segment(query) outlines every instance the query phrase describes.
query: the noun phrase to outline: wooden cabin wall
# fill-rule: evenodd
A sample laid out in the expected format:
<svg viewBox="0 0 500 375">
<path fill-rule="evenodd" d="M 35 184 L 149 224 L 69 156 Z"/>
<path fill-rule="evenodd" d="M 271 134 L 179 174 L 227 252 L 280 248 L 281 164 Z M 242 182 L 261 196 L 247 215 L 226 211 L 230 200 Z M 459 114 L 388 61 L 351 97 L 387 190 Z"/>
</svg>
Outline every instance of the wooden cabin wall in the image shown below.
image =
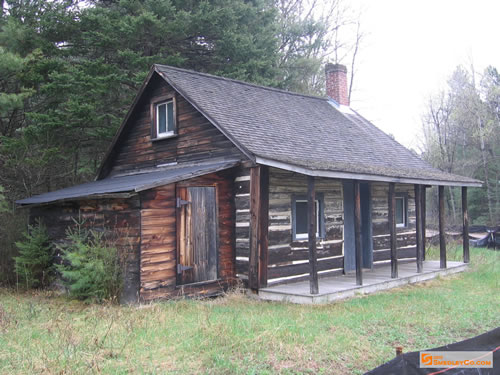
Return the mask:
<svg viewBox="0 0 500 375">
<path fill-rule="evenodd" d="M 307 276 L 309 272 L 309 266 L 308 261 L 309 257 L 307 240 L 293 240 L 292 229 L 292 195 L 307 195 L 307 177 L 299 174 L 270 167 L 269 174 L 269 247 L 268 252 L 269 256 L 268 279 L 269 283 L 281 281 L 291 278 Z M 324 198 L 324 207 L 325 237 L 317 241 L 318 269 L 321 273 L 338 271 L 343 268 L 343 209 L 342 186 L 341 181 L 321 178 L 316 178 L 316 193 L 322 193 Z"/>
<path fill-rule="evenodd" d="M 236 237 L 235 241 L 236 251 L 236 271 L 237 277 L 244 281 L 248 280 L 249 260 L 249 241 L 250 219 L 250 168 L 241 167 L 236 170 L 234 184 L 235 210 L 235 228 Z"/>
<path fill-rule="evenodd" d="M 390 260 L 390 241 L 388 215 L 388 195 L 389 187 L 388 183 L 371 183 L 372 207 L 372 220 L 374 259 L 374 266 L 379 262 Z M 416 230 L 415 228 L 416 222 L 414 185 L 402 184 L 395 184 L 395 190 L 396 194 L 401 193 L 407 194 L 408 198 L 408 226 L 404 228 L 396 228 L 397 232 L 397 237 L 398 259 L 416 258 Z"/>
<path fill-rule="evenodd" d="M 233 191 L 233 181 L 234 177 L 232 171 L 224 171 L 153 189 L 141 193 L 141 219 L 142 223 L 141 234 L 142 239 L 141 250 L 141 277 L 140 294 L 142 300 L 149 301 L 154 299 L 194 295 L 198 296 L 214 294 L 235 282 L 234 206 Z M 215 186 L 217 190 L 219 251 L 218 256 L 218 282 L 210 283 L 205 283 L 201 285 L 180 287 L 176 285 L 176 270 L 177 262 L 176 258 L 177 246 L 176 223 L 176 189 L 180 186 Z"/>
<path fill-rule="evenodd" d="M 150 104 L 163 96 L 174 93 L 174 91 L 159 75 L 155 73 L 138 104 L 135 110 L 131 115 L 118 141 L 108 162 L 104 167 L 101 177 L 153 167 L 157 165 L 173 162 L 182 163 L 196 161 L 205 161 L 212 158 L 223 157 L 242 157 L 241 152 L 216 128 L 188 102 L 180 94 L 175 94 L 176 103 L 177 127 L 178 135 L 172 138 L 168 138 L 152 141 L 151 134 L 152 121 L 150 112 L 151 108 Z"/>
<path fill-rule="evenodd" d="M 121 261 L 123 262 L 124 286 L 120 300 L 125 303 L 137 301 L 139 288 L 139 258 L 140 236 L 140 207 L 139 196 L 127 198 L 85 200 L 34 207 L 30 209 L 30 223 L 34 223 L 38 219 L 45 223 L 50 239 L 56 244 L 62 244 L 66 242 L 66 229 L 75 227 L 75 220 L 81 223 L 86 228 L 104 232 L 107 239 L 117 247 Z"/>
</svg>

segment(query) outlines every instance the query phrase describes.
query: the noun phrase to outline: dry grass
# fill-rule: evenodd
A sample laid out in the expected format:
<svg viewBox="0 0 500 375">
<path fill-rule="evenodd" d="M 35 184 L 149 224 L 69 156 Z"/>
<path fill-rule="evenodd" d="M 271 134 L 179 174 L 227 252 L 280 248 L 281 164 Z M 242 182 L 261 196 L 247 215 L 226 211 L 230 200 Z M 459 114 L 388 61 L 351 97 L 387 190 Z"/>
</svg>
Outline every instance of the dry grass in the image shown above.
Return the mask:
<svg viewBox="0 0 500 375">
<path fill-rule="evenodd" d="M 402 345 L 405 351 L 425 349 L 476 335 L 499 326 L 500 296 L 500 253 L 482 249 L 472 249 L 472 271 L 443 279 L 324 306 L 302 306 L 289 304 L 261 302 L 247 297 L 241 292 L 232 293 L 222 298 L 201 301 L 189 300 L 157 303 L 144 306 L 86 305 L 44 292 L 20 294 L 7 290 L 0 290 L 0 374 L 127 374 L 203 373 L 212 374 L 335 374 L 362 373 L 393 358 L 395 345 Z M 461 253 L 458 248 L 449 252 L 451 259 Z"/>
</svg>

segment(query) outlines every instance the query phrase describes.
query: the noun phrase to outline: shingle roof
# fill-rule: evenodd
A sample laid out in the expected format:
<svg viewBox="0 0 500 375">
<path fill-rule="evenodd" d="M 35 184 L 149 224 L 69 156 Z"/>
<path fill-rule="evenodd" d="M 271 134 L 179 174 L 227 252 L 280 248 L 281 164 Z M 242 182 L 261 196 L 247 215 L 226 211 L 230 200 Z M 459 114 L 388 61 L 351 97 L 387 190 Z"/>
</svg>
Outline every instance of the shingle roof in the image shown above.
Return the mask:
<svg viewBox="0 0 500 375">
<path fill-rule="evenodd" d="M 16 201 L 17 204 L 26 205 L 40 204 L 64 200 L 68 200 L 105 194 L 129 192 L 137 192 L 159 186 L 179 181 L 230 168 L 239 163 L 239 161 L 223 160 L 219 160 L 210 162 L 179 166 L 180 167 L 173 166 L 168 169 L 164 170 L 117 177 L 113 177 L 82 184 L 74 186 Z"/>
<path fill-rule="evenodd" d="M 358 114 L 352 110 L 344 111 L 330 99 L 293 93 L 200 73 L 162 65 L 155 65 L 154 69 L 171 85 L 217 126 L 246 153 L 264 159 L 290 164 L 311 170 L 342 172 L 400 178 L 427 180 L 437 182 L 460 184 L 477 184 L 481 182 L 465 177 L 446 173 L 434 168 Z"/>
</svg>

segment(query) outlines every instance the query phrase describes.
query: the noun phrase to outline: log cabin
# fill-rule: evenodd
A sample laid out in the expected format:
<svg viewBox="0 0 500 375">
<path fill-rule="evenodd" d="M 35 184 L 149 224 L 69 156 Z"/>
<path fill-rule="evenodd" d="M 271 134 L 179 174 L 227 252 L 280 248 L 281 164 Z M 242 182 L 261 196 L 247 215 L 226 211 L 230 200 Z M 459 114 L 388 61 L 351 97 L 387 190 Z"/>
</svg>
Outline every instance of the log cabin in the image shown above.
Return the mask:
<svg viewBox="0 0 500 375">
<path fill-rule="evenodd" d="M 461 186 L 464 200 L 464 234 L 467 229 L 467 187 L 482 186 L 480 181 L 437 170 L 383 132 L 350 107 L 347 92 L 347 69 L 341 65 L 328 64 L 325 71 L 327 97 L 310 96 L 163 65 L 153 65 L 105 156 L 94 181 L 20 200 L 18 205 L 30 208 L 30 220 L 41 219 L 48 227 L 50 237 L 56 243 L 64 240 L 65 230 L 79 217 L 87 226 L 119 234 L 117 244 L 123 264 L 124 289 L 120 300 L 126 303 L 182 296 L 205 296 L 217 294 L 238 283 L 256 292 L 271 285 L 309 280 L 311 295 L 319 292 L 321 278 L 337 274 L 356 274 L 356 284 L 362 285 L 364 270 L 391 263 L 390 277 L 398 278 L 398 263 L 413 259 L 419 272 L 423 271 L 425 240 L 425 190 L 430 186 L 439 186 L 441 267 L 446 268 L 443 192 L 445 186 Z M 468 241 L 464 241 L 464 262 L 468 262 Z"/>
</svg>

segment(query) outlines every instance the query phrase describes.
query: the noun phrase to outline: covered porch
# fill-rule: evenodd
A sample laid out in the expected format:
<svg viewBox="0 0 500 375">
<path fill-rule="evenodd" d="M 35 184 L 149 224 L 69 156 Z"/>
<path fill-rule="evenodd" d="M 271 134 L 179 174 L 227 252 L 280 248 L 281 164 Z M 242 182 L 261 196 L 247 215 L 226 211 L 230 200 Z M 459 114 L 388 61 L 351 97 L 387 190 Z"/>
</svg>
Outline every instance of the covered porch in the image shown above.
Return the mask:
<svg viewBox="0 0 500 375">
<path fill-rule="evenodd" d="M 248 284 L 262 299 L 303 303 L 317 303 L 328 302 L 360 294 L 364 294 L 430 279 L 443 275 L 464 271 L 469 261 L 467 186 L 477 186 L 476 182 L 463 184 L 455 182 L 392 178 L 380 179 L 376 178 L 346 179 L 342 176 L 321 174 L 315 176 L 296 170 L 292 171 L 303 178 L 302 186 L 307 194 L 302 198 L 307 207 L 307 230 L 301 243 L 307 260 L 278 263 L 274 254 L 271 259 L 278 265 L 269 265 L 270 253 L 276 252 L 276 246 L 269 246 L 269 237 L 273 226 L 269 224 L 270 217 L 269 192 L 269 167 L 261 165 L 250 169 L 250 216 Z M 323 203 L 316 197 L 323 197 L 329 183 L 325 183 L 325 176 L 328 181 L 343 183 L 342 252 L 340 256 L 328 256 L 323 249 L 320 255 L 317 248 L 323 227 L 317 217 Z M 463 262 L 448 262 L 446 255 L 445 210 L 445 186 L 455 186 L 461 188 L 462 198 L 463 232 Z M 439 206 L 439 237 L 440 261 L 425 261 L 426 234 L 426 190 L 432 185 L 437 185 Z M 401 248 L 401 228 L 397 228 L 396 201 L 398 184 L 411 192 L 414 209 L 412 215 L 413 245 Z M 370 189 L 371 184 L 385 185 L 383 214 L 386 221 L 385 227 L 387 232 L 382 236 L 373 236 L 371 221 L 365 218 L 366 202 L 372 200 Z M 303 271 L 294 278 L 274 278 L 286 267 Z M 380 243 L 380 237 L 384 237 L 384 245 L 381 250 L 374 251 L 373 241 Z M 349 213 L 346 204 L 348 195 L 352 205 Z M 363 197 L 363 190 L 368 187 L 368 199 Z M 292 222 L 293 240 L 296 241 L 295 228 Z M 321 179 L 322 192 L 316 193 Z M 283 195 L 282 189 L 274 188 L 279 194 Z M 292 244 L 291 252 L 298 255 Z M 372 209 L 368 208 L 369 216 Z"/>
<path fill-rule="evenodd" d="M 357 285 L 356 280 L 356 275 L 352 273 L 330 277 L 320 278 L 318 284 L 319 293 L 311 295 L 309 281 L 304 281 L 271 286 L 259 289 L 259 297 L 264 300 L 296 303 L 303 304 L 318 304 L 332 302 L 360 295 L 370 294 L 380 291 L 433 279 L 439 276 L 444 276 L 464 271 L 468 268 L 468 263 L 458 262 L 448 262 L 445 269 L 440 268 L 440 261 L 423 261 L 423 271 L 418 273 L 416 269 L 416 262 L 407 262 L 399 264 L 398 278 L 391 278 L 391 268 L 390 264 L 376 267 L 363 273 L 363 285 Z"/>
</svg>

